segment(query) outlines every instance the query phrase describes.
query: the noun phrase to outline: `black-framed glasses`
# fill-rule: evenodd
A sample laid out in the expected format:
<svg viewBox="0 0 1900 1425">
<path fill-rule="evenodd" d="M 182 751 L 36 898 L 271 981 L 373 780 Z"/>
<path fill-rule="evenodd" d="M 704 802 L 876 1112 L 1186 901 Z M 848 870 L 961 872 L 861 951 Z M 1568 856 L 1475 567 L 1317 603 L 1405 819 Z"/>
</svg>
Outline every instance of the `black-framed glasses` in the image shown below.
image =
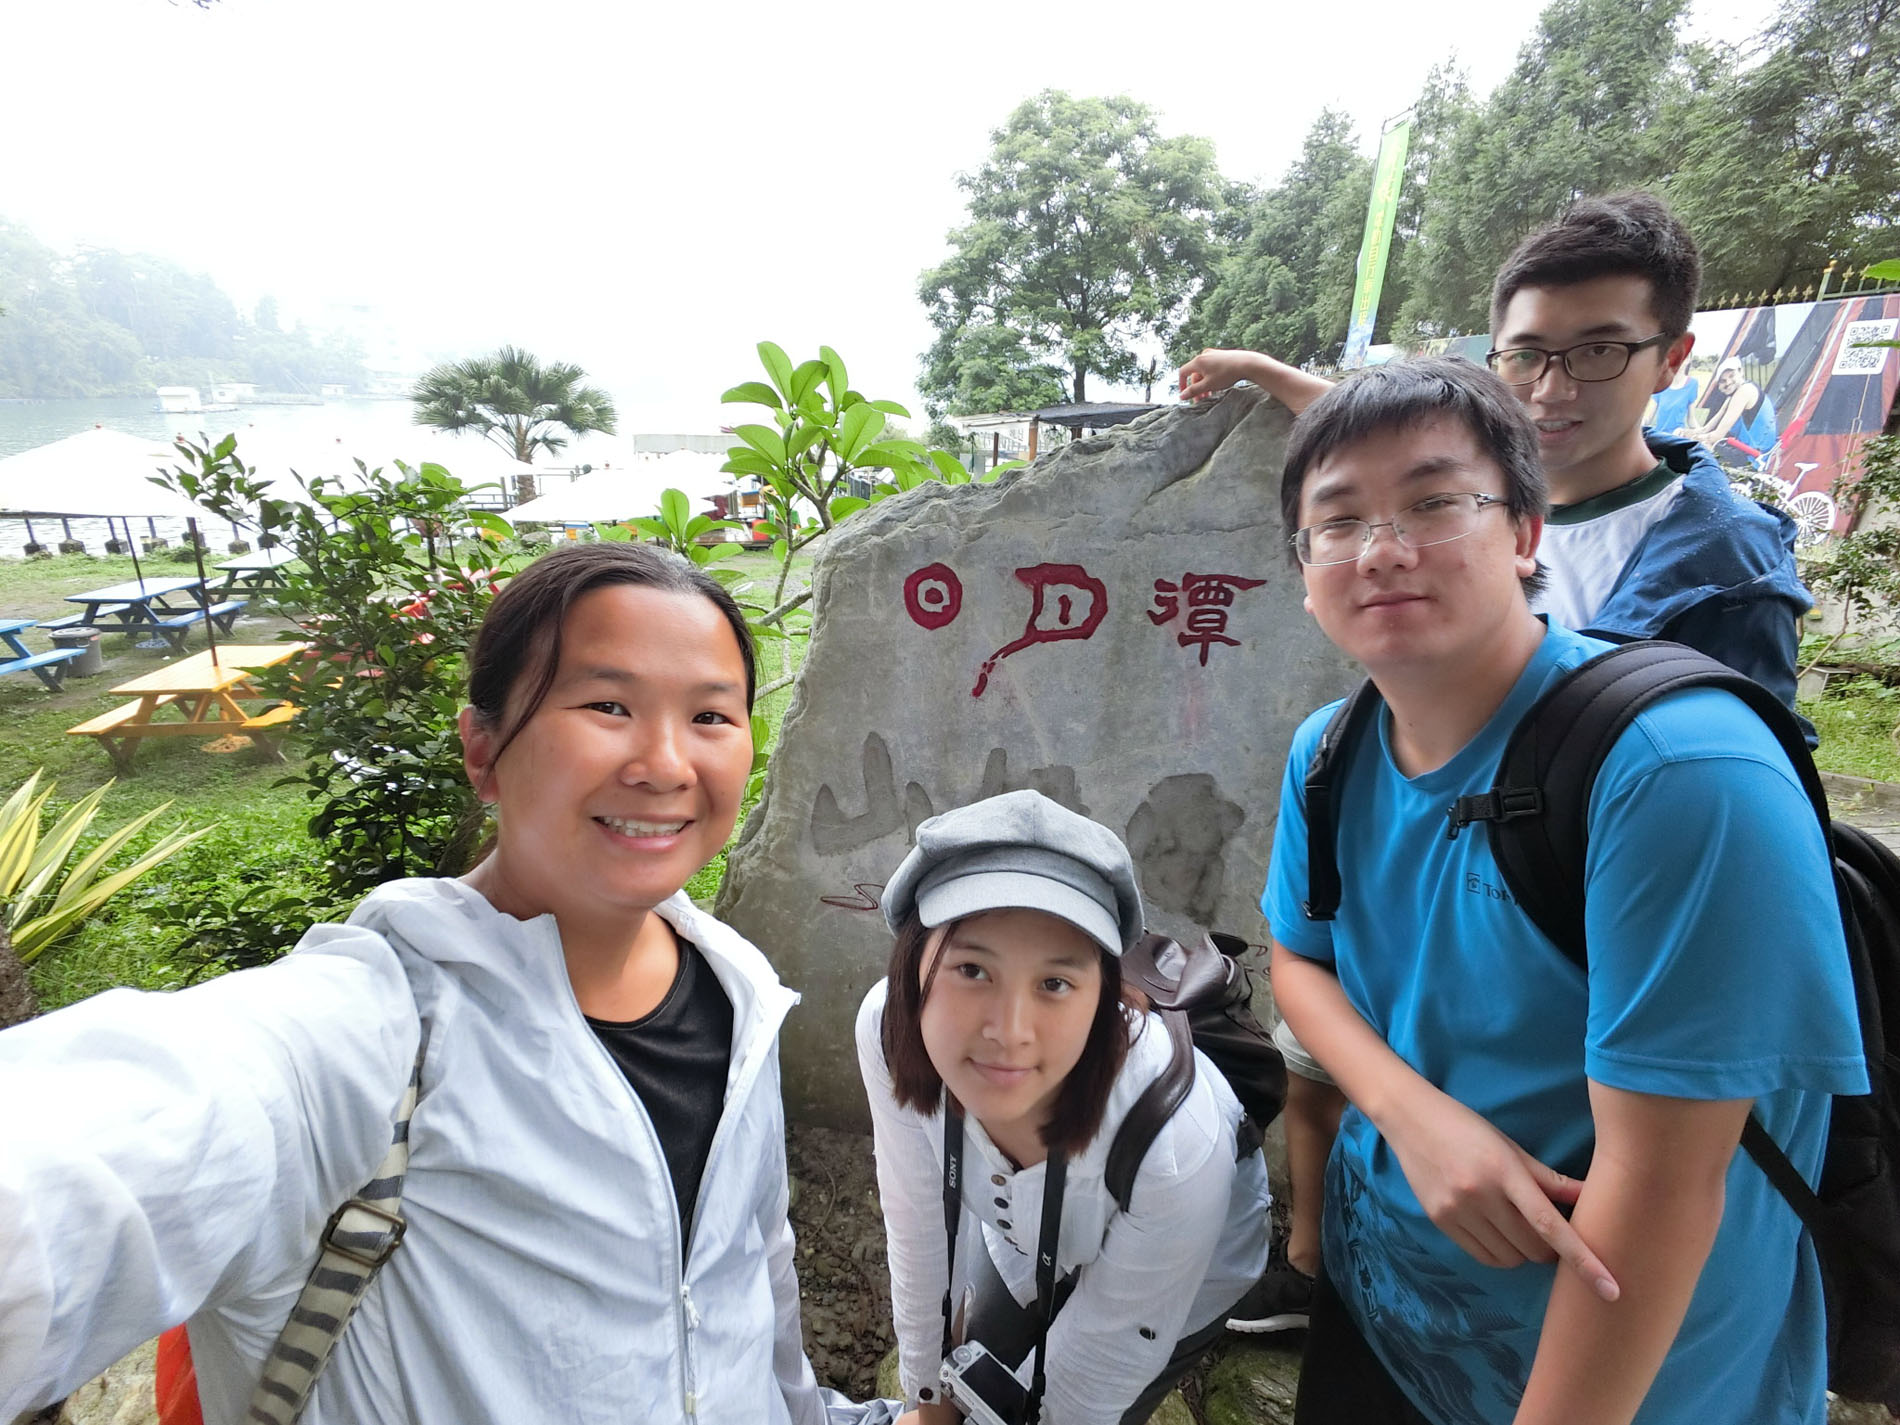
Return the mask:
<svg viewBox="0 0 1900 1425">
<path fill-rule="evenodd" d="M 1504 497 L 1472 492 L 1448 492 L 1428 496 L 1399 512 L 1390 521 L 1370 522 L 1358 519 L 1331 520 L 1299 529 L 1292 539 L 1300 562 L 1308 566 L 1336 565 L 1356 561 L 1370 545 L 1376 530 L 1389 527 L 1400 542 L 1413 550 L 1453 541 L 1472 534 L 1481 512 L 1489 506 L 1508 504 Z"/>
<path fill-rule="evenodd" d="M 1650 347 L 1667 345 L 1671 338 L 1666 333 L 1635 342 L 1599 340 L 1580 344 L 1561 350 L 1521 347 L 1490 350 L 1486 356 L 1486 364 L 1509 385 L 1530 385 L 1541 379 L 1552 360 L 1560 360 L 1570 376 L 1579 382 L 1601 382 L 1616 379 L 1626 371 L 1635 353 Z"/>
</svg>

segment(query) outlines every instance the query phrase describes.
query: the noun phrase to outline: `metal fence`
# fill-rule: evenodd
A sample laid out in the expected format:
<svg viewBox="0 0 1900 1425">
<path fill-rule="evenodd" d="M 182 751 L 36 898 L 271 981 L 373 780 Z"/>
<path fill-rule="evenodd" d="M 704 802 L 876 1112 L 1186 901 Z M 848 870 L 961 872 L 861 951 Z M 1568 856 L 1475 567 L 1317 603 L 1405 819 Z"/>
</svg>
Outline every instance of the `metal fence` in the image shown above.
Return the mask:
<svg viewBox="0 0 1900 1425">
<path fill-rule="evenodd" d="M 1858 268 L 1836 261 L 1828 263 L 1818 283 L 1809 283 L 1804 287 L 1793 284 L 1775 290 L 1745 291 L 1705 294 L 1699 303 L 1699 310 L 1712 311 L 1814 301 L 1826 299 L 1900 292 L 1900 281 L 1870 277 L 1871 266 Z"/>
</svg>

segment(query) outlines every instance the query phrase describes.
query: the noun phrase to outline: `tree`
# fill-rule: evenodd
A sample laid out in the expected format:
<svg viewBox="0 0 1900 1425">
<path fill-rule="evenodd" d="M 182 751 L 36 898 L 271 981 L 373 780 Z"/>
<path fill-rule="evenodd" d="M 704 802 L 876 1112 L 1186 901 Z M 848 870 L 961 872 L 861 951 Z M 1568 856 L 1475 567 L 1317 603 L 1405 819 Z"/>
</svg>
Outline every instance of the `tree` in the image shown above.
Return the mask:
<svg viewBox="0 0 1900 1425">
<path fill-rule="evenodd" d="M 1665 187 L 1704 251 L 1705 292 L 1770 291 L 1815 281 L 1830 260 L 1842 259 L 1857 269 L 1892 250 L 1895 217 L 1900 206 L 1900 0 L 1796 0 L 1753 43 L 1738 50 L 1699 50 L 1691 56 L 1698 80 L 1671 117 L 1680 139 L 1679 166 Z"/>
<path fill-rule="evenodd" d="M 1524 234 L 1553 219 L 1575 198 L 1658 182 L 1669 170 L 1678 137 L 1661 121 L 1687 78 L 1678 63 L 1676 33 L 1687 0 L 1556 0 L 1540 16 L 1537 32 L 1521 49 L 1514 70 L 1481 107 L 1456 124 L 1436 168 L 1418 235 L 1405 255 L 1404 270 L 1410 297 L 1400 311 L 1399 327 L 1424 335 L 1487 330 L 1489 291 L 1497 269 Z"/>
<path fill-rule="evenodd" d="M 587 373 L 569 362 L 544 365 L 528 351 L 506 345 L 493 354 L 435 366 L 411 391 L 415 422 L 454 432 L 475 430 L 524 463 L 532 463 L 536 451 L 559 452 L 568 442 L 558 431 L 615 433 L 618 413 L 606 392 L 582 384 Z M 533 475 L 516 476 L 516 497 L 519 502 L 535 497 Z"/>
<path fill-rule="evenodd" d="M 1477 105 L 1470 92 L 1465 72 L 1451 61 L 1432 68 L 1410 113 L 1411 128 L 1383 291 L 1375 321 L 1375 332 L 1393 340 L 1403 333 L 1402 315 L 1412 294 L 1410 249 L 1420 236 L 1436 178 L 1445 173 L 1452 145 L 1463 127 L 1472 121 Z"/>
<path fill-rule="evenodd" d="M 1035 389 L 1056 368 L 1066 374 L 1072 400 L 1085 401 L 1089 375 L 1126 383 L 1136 376 L 1138 341 L 1167 341 L 1210 262 L 1219 186 L 1211 143 L 1196 137 L 1161 138 L 1151 109 L 1125 97 L 1078 99 L 1052 89 L 1022 103 L 993 135 L 990 155 L 978 172 L 959 177 L 972 221 L 949 234 L 953 255 L 921 277 L 919 292 L 941 337 L 927 359 L 927 393 L 934 407 L 954 410 L 963 393 L 992 389 L 994 379 L 964 374 L 964 360 L 993 366 L 1006 340 L 1014 340 L 1022 356 L 1002 369 L 1006 389 Z"/>
<path fill-rule="evenodd" d="M 1239 236 L 1198 298 L 1170 351 L 1180 361 L 1206 346 L 1234 346 L 1262 350 L 1293 363 L 1336 358 L 1345 339 L 1357 255 L 1370 191 L 1372 164 L 1356 150 L 1350 121 L 1343 113 L 1324 109 L 1307 136 L 1301 154 L 1279 185 L 1259 193 L 1243 192 L 1227 223 Z"/>
<path fill-rule="evenodd" d="M 928 407 L 934 413 L 973 414 L 1032 410 L 1064 401 L 1063 372 L 1053 364 L 1030 356 L 1016 332 L 992 323 L 976 322 L 944 330 L 926 355 L 922 388 L 932 396 Z"/>
</svg>

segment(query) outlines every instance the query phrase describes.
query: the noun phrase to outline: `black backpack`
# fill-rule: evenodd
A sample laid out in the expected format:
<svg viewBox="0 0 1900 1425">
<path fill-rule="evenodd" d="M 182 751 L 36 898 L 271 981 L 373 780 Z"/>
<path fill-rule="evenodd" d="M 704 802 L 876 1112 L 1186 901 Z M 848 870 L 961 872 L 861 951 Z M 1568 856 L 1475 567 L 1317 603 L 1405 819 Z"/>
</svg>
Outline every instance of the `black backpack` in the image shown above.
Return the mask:
<svg viewBox="0 0 1900 1425">
<path fill-rule="evenodd" d="M 1830 844 L 1872 1092 L 1834 1098 L 1818 1193 L 1809 1186 L 1751 1112 L 1740 1143 L 1815 1237 L 1826 1293 L 1830 1389 L 1841 1395 L 1900 1409 L 1900 1117 L 1900 858 L 1859 828 L 1831 821 L 1818 775 L 1794 715 L 1760 685 L 1692 649 L 1659 640 L 1621 645 L 1578 666 L 1547 691 L 1513 729 L 1491 790 L 1459 797 L 1447 810 L 1448 834 L 1456 836 L 1474 822 L 1484 822 L 1508 891 L 1531 921 L 1580 968 L 1586 968 L 1584 885 L 1588 810 L 1594 779 L 1614 742 L 1640 712 L 1662 696 L 1689 688 L 1716 687 L 1740 697 L 1774 733 L 1801 781 Z M 1342 790 L 1351 753 L 1382 703 L 1369 681 L 1351 695 L 1325 729 L 1305 781 L 1309 835 L 1309 919 L 1332 920 L 1341 896 L 1335 848 Z"/>
<path fill-rule="evenodd" d="M 1251 1011 L 1251 980 L 1238 958 L 1247 948 L 1237 937 L 1213 933 L 1183 947 L 1167 937 L 1148 933 L 1122 957 L 1122 974 L 1147 996 L 1171 1038 L 1171 1062 L 1134 1103 L 1110 1145 L 1104 1183 L 1123 1211 L 1129 1208 L 1135 1175 L 1153 1140 L 1187 1095 L 1195 1075 L 1193 1050 L 1198 1049 L 1222 1072 L 1245 1112 L 1237 1142 L 1237 1158 L 1244 1158 L 1261 1146 L 1263 1129 L 1281 1112 L 1286 1096 L 1286 1073 L 1282 1056 Z M 1178 974 L 1162 969 L 1162 960 L 1180 963 Z"/>
</svg>

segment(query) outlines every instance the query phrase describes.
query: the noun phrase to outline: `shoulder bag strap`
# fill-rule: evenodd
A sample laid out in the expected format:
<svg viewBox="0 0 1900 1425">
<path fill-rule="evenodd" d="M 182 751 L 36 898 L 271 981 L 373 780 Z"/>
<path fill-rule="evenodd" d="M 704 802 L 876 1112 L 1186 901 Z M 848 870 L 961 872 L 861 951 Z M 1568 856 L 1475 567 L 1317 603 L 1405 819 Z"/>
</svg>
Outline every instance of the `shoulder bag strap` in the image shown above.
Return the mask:
<svg viewBox="0 0 1900 1425">
<path fill-rule="evenodd" d="M 1308 869 L 1308 896 L 1301 908 L 1309 920 L 1329 921 L 1335 918 L 1342 891 L 1338 868 L 1336 843 L 1343 790 L 1352 752 L 1383 702 L 1369 678 L 1353 691 L 1326 726 L 1305 777 Z"/>
<path fill-rule="evenodd" d="M 1135 1177 L 1153 1141 L 1188 1094 L 1195 1076 L 1191 1031 L 1185 1012 L 1170 1009 L 1155 1011 L 1166 1028 L 1170 1041 L 1170 1060 L 1164 1071 L 1142 1091 L 1119 1127 L 1109 1149 L 1104 1172 L 1105 1185 L 1120 1209 L 1128 1211 Z"/>
<path fill-rule="evenodd" d="M 251 1398 L 246 1420 L 264 1425 L 293 1425 L 302 1415 L 319 1376 L 378 1271 L 400 1244 L 406 1225 L 401 1215 L 401 1199 L 409 1155 L 409 1130 L 418 1095 L 423 1053 L 421 1049 L 397 1111 L 390 1147 L 372 1179 L 332 1215 L 320 1238 L 320 1255 L 265 1364 L 263 1374 Z"/>
<path fill-rule="evenodd" d="M 1025 1421 L 1032 1425 L 1040 1421 L 1040 1408 L 1046 1385 L 1045 1360 L 1047 1339 L 1055 1309 L 1055 1288 L 1061 1217 L 1066 1183 L 1066 1153 L 1054 1151 L 1045 1159 L 1045 1181 L 1035 1269 L 1037 1326 L 1033 1377 L 1024 1412 Z"/>
</svg>

